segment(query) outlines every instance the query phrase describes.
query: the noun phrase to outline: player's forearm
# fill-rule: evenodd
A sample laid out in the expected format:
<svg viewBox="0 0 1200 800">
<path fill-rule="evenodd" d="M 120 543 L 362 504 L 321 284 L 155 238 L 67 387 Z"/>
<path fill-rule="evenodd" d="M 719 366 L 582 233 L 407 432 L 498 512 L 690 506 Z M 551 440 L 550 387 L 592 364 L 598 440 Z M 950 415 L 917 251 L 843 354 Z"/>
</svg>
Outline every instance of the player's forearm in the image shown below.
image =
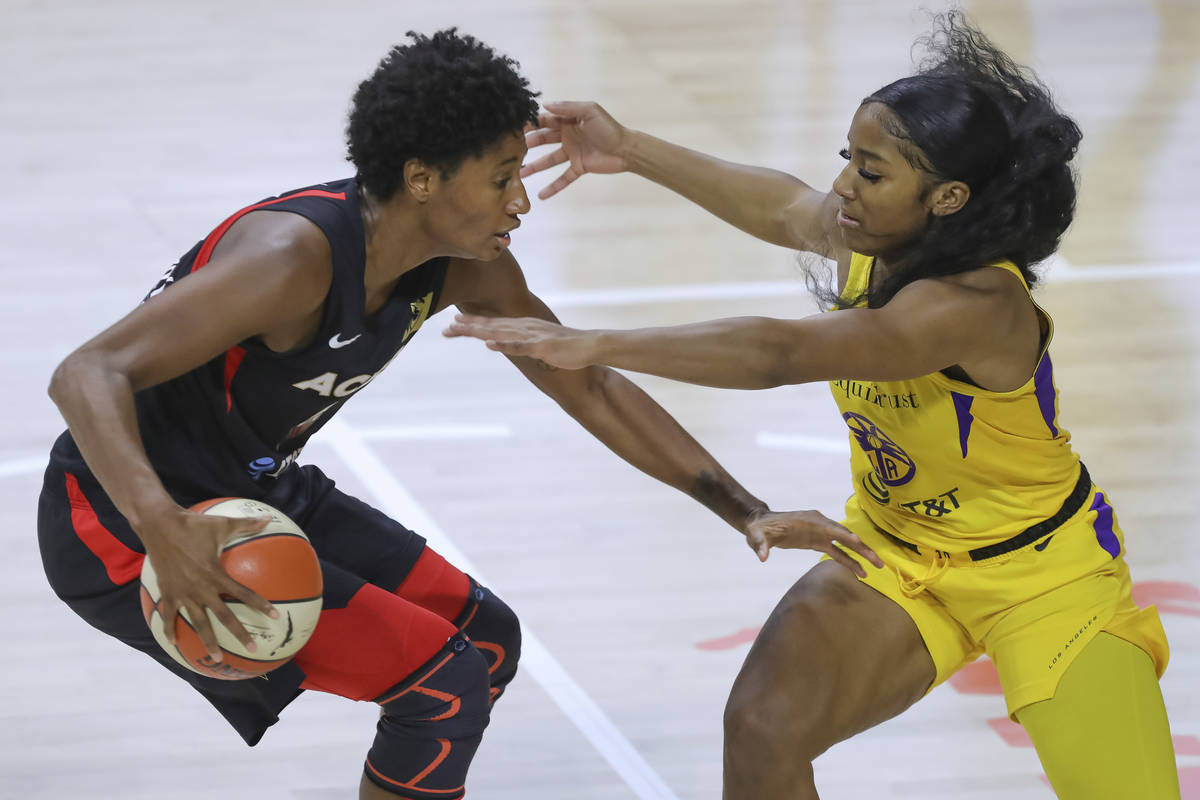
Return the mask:
<svg viewBox="0 0 1200 800">
<path fill-rule="evenodd" d="M 816 379 L 805 375 L 794 322 L 760 317 L 739 317 L 679 326 L 625 330 L 605 330 L 590 332 L 589 360 L 593 363 L 654 375 L 674 380 L 721 388 L 744 389 L 760 389 Z"/>
<path fill-rule="evenodd" d="M 149 523 L 154 517 L 177 507 L 149 462 L 138 429 L 132 388 L 127 378 L 119 373 L 105 368 L 95 359 L 78 355 L 69 357 L 56 369 L 49 388 L 49 394 L 60 410 L 84 459 L 120 513 L 128 519 L 134 531 L 144 539 L 145 533 L 153 528 Z"/>
<path fill-rule="evenodd" d="M 729 162 L 673 144 L 641 132 L 634 132 L 626 159 L 628 169 L 669 189 L 696 203 L 723 220 L 760 239 L 786 247 L 799 247 L 786 224 L 787 210 L 808 187 L 796 177 L 775 170 Z"/>
<path fill-rule="evenodd" d="M 691 496 L 737 530 L 744 533 L 746 523 L 756 514 L 767 510 L 767 506 L 742 486 L 669 414 L 642 390 L 626 378 L 611 370 L 592 368 L 589 396 L 561 403 L 568 412 L 612 451 L 643 472 Z"/>
</svg>

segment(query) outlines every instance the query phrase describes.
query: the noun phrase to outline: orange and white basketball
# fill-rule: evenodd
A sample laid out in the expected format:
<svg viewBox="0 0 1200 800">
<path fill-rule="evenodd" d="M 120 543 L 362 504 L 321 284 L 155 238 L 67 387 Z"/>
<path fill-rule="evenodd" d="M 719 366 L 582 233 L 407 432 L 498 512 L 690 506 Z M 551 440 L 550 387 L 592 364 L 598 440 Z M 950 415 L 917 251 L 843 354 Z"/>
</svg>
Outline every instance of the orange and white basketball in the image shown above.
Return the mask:
<svg viewBox="0 0 1200 800">
<path fill-rule="evenodd" d="M 143 613 L 156 640 L 172 658 L 192 671 L 215 678 L 234 680 L 257 677 L 287 662 L 308 640 L 316 626 L 322 606 L 323 584 L 319 561 L 307 537 L 295 523 L 282 512 L 262 502 L 240 498 L 216 498 L 191 507 L 194 512 L 218 516 L 256 518 L 270 515 L 271 520 L 262 531 L 232 539 L 223 549 L 219 561 L 232 578 L 268 600 L 280 613 L 276 620 L 236 600 L 226 598 L 227 605 L 255 641 L 257 652 L 248 652 L 209 609 L 208 616 L 222 652 L 222 661 L 213 662 L 182 608 L 176 621 L 176 645 L 168 644 L 159 607 L 161 594 L 151 559 L 145 558 L 141 574 L 141 600 Z"/>
</svg>

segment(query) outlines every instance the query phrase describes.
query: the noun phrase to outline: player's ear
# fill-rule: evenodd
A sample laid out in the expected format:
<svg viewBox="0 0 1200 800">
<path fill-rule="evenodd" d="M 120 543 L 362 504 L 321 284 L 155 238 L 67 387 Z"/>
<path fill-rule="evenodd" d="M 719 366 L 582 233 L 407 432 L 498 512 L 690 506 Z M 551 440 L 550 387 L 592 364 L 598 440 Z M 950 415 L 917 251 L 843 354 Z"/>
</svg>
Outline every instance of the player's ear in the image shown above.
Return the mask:
<svg viewBox="0 0 1200 800">
<path fill-rule="evenodd" d="M 937 216 L 946 216 L 957 212 L 966 204 L 970 195 L 970 187 L 962 181 L 949 181 L 938 185 L 930 192 L 927 201 L 928 211 Z"/>
<path fill-rule="evenodd" d="M 404 179 L 403 184 L 406 191 L 419 203 L 426 203 L 435 189 L 440 178 L 440 172 L 435 168 L 417 159 L 410 159 L 404 163 L 403 171 Z"/>
</svg>

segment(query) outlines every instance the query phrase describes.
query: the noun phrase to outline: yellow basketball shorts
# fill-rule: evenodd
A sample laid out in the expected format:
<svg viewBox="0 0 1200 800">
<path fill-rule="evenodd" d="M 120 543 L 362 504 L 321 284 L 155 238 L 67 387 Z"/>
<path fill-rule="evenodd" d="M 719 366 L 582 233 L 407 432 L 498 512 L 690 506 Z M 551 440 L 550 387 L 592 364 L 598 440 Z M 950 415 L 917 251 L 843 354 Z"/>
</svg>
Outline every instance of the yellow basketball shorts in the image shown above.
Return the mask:
<svg viewBox="0 0 1200 800">
<path fill-rule="evenodd" d="M 1093 484 L 1088 503 L 1056 529 L 1016 550 L 976 562 L 965 553 L 949 554 L 921 546 L 919 553 L 901 546 L 875 526 L 865 514 L 856 495 L 847 502 L 845 525 L 877 553 L 886 566 L 879 569 L 849 550 L 844 551 L 865 567 L 868 577 L 859 579 L 901 606 L 914 621 L 936 666 L 935 686 L 984 653 L 994 660 L 1001 680 L 1010 717 L 1026 705 L 1053 697 L 1062 674 L 1088 642 L 1102 630 L 1131 642 L 1149 653 L 1160 678 L 1168 661 L 1168 643 L 1155 607 L 1140 609 L 1132 602 L 1130 573 L 1124 558 L 1124 537 L 1104 493 Z"/>
</svg>

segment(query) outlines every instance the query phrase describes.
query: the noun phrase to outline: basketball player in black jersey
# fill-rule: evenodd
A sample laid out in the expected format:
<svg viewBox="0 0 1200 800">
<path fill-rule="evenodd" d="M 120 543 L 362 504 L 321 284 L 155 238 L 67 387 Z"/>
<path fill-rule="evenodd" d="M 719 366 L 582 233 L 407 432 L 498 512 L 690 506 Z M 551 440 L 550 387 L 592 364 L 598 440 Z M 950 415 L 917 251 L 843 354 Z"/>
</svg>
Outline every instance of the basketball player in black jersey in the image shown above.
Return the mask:
<svg viewBox="0 0 1200 800">
<path fill-rule="evenodd" d="M 504 603 L 432 551 L 420 536 L 334 487 L 318 468 L 293 463 L 309 437 L 395 357 L 429 316 L 451 305 L 476 315 L 555 318 L 529 290 L 509 249 L 510 234 L 530 205 L 518 173 L 526 150 L 522 129 L 536 118 L 536 102 L 513 61 L 450 29 L 394 48 L 355 95 L 347 135 L 356 177 L 283 194 L 237 211 L 183 257 L 132 312 L 71 354 L 54 373 L 49 392 L 70 426 L 54 446 L 39 505 L 39 538 L 48 579 L 57 594 L 88 623 L 155 658 L 198 690 L 254 745 L 290 700 L 309 688 L 380 703 L 383 712 L 359 787 L 360 798 L 458 799 L 492 704 L 515 674 L 521 639 L 516 617 Z M 253 641 L 221 600 L 229 596 L 271 614 L 271 605 L 224 574 L 216 558 L 224 541 L 262 525 L 189 513 L 188 505 L 216 496 L 250 496 L 282 509 L 306 531 L 321 559 L 326 590 L 321 621 L 305 649 L 266 680 L 223 681 L 194 674 L 177 665 L 155 642 L 141 615 L 137 587 L 142 559 L 151 557 L 159 576 L 166 629 L 183 608 L 215 660 L 221 656 L 204 610 L 209 610 L 250 648 Z M 515 366 L 604 443 L 634 466 L 696 498 L 745 535 L 771 516 L 765 505 L 746 491 L 662 409 L 626 379 L 605 367 L 563 372 L 517 357 Z M 833 541 L 871 555 L 853 535 L 831 522 L 816 549 L 834 553 Z"/>
</svg>

